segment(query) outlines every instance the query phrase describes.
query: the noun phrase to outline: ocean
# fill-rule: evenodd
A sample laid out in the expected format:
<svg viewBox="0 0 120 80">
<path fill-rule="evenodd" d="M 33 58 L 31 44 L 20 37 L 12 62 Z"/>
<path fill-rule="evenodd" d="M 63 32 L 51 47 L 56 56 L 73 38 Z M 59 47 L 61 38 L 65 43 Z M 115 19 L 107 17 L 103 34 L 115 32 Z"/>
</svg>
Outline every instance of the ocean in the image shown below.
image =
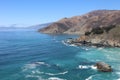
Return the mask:
<svg viewBox="0 0 120 80">
<path fill-rule="evenodd" d="M 89 47 L 83 46 L 67 45 L 62 41 L 68 38 L 75 38 L 79 36 L 75 35 L 56 35 L 42 34 L 38 32 L 30 30 L 8 30 L 4 31 L 0 31 L 0 80 L 120 80 L 120 48 L 103 48 Z M 97 70 L 94 66 L 95 63 L 101 61 L 108 63 L 109 64 L 110 64 L 113 69 L 113 72 L 103 72 L 97 71 Z"/>
</svg>

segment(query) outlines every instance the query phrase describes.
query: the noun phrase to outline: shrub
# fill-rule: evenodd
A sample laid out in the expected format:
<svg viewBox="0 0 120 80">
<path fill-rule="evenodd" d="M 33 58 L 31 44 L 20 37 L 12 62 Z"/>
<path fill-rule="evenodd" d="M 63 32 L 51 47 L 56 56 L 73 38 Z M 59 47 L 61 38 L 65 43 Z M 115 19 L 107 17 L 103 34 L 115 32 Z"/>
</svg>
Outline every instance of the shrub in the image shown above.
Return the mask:
<svg viewBox="0 0 120 80">
<path fill-rule="evenodd" d="M 93 28 L 91 32 L 94 34 L 101 34 L 105 31 L 101 28 L 99 27 L 95 27 L 97 28 Z"/>
<path fill-rule="evenodd" d="M 92 33 L 90 32 L 85 32 L 85 35 L 88 36 Z"/>
<path fill-rule="evenodd" d="M 111 25 L 107 27 L 104 27 L 105 31 L 108 33 L 112 28 L 117 27 L 115 25 Z"/>
</svg>

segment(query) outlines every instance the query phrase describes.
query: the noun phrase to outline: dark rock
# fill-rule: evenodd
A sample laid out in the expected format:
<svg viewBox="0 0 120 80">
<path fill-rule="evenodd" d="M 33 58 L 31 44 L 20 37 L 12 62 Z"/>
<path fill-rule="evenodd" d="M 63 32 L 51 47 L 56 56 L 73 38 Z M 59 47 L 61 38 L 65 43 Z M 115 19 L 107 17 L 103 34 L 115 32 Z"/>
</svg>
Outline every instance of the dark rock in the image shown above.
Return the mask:
<svg viewBox="0 0 120 80">
<path fill-rule="evenodd" d="M 108 64 L 104 62 L 97 62 L 95 65 L 99 71 L 106 72 L 111 72 L 112 70 L 111 66 Z"/>
</svg>

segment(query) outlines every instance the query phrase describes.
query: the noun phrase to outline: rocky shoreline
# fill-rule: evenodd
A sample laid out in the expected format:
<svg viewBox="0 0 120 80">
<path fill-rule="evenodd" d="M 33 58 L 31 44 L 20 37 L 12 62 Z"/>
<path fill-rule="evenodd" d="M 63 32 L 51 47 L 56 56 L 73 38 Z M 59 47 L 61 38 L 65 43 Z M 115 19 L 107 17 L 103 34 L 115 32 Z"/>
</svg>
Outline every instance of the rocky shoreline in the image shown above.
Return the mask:
<svg viewBox="0 0 120 80">
<path fill-rule="evenodd" d="M 109 40 L 105 40 L 95 39 L 91 39 L 87 37 L 86 39 L 86 36 L 81 36 L 80 38 L 74 39 L 70 38 L 65 40 L 64 42 L 71 45 L 73 44 L 77 46 L 89 46 L 102 47 L 120 47 L 120 43 L 115 41 Z"/>
<path fill-rule="evenodd" d="M 70 38 L 66 40 L 64 41 L 69 44 L 73 44 L 79 46 L 84 45 L 85 46 L 89 46 L 104 47 L 120 47 L 120 33 L 119 29 L 120 31 L 120 26 L 112 25 L 110 26 L 109 26 L 105 28 L 94 28 L 90 31 L 85 33 L 85 34 L 80 36 L 79 38 L 73 39 Z"/>
</svg>

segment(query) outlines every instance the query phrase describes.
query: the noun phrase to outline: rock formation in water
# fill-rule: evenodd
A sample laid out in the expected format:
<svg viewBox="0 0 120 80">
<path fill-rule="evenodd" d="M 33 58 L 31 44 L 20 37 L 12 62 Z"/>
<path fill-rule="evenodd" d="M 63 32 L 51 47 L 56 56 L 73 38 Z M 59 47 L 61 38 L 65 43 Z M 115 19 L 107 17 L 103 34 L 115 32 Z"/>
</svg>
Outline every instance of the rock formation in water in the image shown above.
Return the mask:
<svg viewBox="0 0 120 80">
<path fill-rule="evenodd" d="M 111 66 L 108 64 L 104 62 L 97 62 L 95 65 L 99 71 L 106 72 L 111 72 L 112 70 Z"/>
</svg>

